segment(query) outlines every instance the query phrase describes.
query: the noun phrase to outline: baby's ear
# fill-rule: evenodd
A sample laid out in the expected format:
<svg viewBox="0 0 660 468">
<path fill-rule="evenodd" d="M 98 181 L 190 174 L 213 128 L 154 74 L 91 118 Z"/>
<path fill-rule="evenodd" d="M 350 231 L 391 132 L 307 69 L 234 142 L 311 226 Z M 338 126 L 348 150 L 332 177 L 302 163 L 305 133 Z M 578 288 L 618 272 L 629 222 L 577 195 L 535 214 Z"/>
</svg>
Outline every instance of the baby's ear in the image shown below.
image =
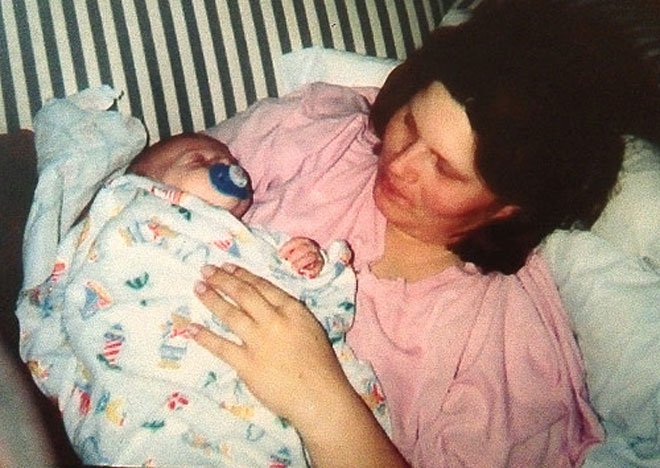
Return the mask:
<svg viewBox="0 0 660 468">
<path fill-rule="evenodd" d="M 151 147 L 146 147 L 132 160 L 128 167 L 126 172 L 145 177 L 157 177 L 158 167 L 152 153 Z"/>
<path fill-rule="evenodd" d="M 132 173 L 138 175 L 145 175 L 142 166 L 144 165 L 146 149 L 143 149 L 130 163 L 126 171 L 128 173 Z"/>
</svg>

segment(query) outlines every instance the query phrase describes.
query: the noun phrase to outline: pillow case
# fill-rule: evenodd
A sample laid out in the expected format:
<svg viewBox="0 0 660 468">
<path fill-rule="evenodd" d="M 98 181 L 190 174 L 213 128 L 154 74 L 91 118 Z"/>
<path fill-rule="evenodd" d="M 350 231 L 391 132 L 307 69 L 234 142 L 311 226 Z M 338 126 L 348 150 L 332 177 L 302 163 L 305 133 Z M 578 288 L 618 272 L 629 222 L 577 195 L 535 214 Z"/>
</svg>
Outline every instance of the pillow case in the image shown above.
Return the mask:
<svg viewBox="0 0 660 468">
<path fill-rule="evenodd" d="M 626 136 L 626 150 L 623 163 L 613 195 L 598 220 L 590 230 L 629 254 L 643 258 L 651 264 L 656 270 L 660 270 L 660 148 L 642 139 Z"/>
<path fill-rule="evenodd" d="M 620 466 L 628 464 L 639 466 L 660 466 L 660 439 L 658 433 L 660 419 L 660 367 L 657 362 L 660 352 L 660 274 L 642 258 L 631 255 L 591 232 L 558 231 L 548 237 L 543 247 L 542 252 L 554 277 L 584 359 L 591 403 L 599 416 L 607 434 L 605 443 L 591 450 L 584 466 Z"/>
<path fill-rule="evenodd" d="M 281 94 L 286 94 L 306 84 L 319 81 L 346 86 L 369 87 L 367 86 L 381 87 L 391 70 L 402 62 L 397 60 L 363 55 L 355 53 L 319 47 L 312 47 L 292 52 L 274 58 L 278 75 L 277 80 Z"/>
</svg>

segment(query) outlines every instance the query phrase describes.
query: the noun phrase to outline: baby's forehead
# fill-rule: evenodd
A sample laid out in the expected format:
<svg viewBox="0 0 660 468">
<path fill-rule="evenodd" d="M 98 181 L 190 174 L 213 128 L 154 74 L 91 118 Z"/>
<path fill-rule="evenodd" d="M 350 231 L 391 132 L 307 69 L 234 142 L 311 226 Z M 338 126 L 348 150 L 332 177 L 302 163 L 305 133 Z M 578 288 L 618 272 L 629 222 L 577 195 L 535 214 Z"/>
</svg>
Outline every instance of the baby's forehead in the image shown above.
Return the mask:
<svg viewBox="0 0 660 468">
<path fill-rule="evenodd" d="M 182 134 L 176 135 L 167 140 L 167 145 L 180 146 L 188 145 L 209 148 L 229 153 L 229 149 L 224 143 L 219 140 L 204 134 L 196 133 L 186 133 Z"/>
</svg>

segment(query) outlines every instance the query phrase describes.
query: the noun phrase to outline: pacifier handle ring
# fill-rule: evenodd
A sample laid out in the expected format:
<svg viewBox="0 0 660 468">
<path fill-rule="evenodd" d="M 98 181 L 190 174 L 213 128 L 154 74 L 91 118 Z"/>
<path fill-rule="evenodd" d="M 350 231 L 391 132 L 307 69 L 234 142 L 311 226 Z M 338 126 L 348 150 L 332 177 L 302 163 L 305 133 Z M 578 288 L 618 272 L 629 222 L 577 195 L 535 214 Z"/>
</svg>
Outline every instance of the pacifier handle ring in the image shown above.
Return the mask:
<svg viewBox="0 0 660 468">
<path fill-rule="evenodd" d="M 209 176 L 211 183 L 217 191 L 225 195 L 233 197 L 243 201 L 250 197 L 250 193 L 247 174 L 241 166 L 234 164 L 217 163 L 210 166 L 209 171 Z"/>
</svg>

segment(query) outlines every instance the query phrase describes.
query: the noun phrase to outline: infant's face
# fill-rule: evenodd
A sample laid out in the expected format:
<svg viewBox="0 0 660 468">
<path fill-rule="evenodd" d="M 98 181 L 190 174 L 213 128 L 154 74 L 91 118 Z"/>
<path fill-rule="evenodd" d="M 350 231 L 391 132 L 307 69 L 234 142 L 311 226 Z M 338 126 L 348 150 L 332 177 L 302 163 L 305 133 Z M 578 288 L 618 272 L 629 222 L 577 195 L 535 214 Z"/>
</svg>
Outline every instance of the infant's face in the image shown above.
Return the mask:
<svg viewBox="0 0 660 468">
<path fill-rule="evenodd" d="M 239 218 L 246 212 L 251 203 L 251 198 L 244 200 L 220 193 L 212 184 L 209 175 L 210 166 L 217 163 L 238 164 L 225 145 L 221 142 L 215 139 L 201 135 L 179 135 L 164 141 L 157 158 L 159 179 L 165 183 L 192 194 L 215 206 L 221 207 L 226 209 Z M 251 193 L 251 186 L 248 180 L 249 193 Z"/>
</svg>

